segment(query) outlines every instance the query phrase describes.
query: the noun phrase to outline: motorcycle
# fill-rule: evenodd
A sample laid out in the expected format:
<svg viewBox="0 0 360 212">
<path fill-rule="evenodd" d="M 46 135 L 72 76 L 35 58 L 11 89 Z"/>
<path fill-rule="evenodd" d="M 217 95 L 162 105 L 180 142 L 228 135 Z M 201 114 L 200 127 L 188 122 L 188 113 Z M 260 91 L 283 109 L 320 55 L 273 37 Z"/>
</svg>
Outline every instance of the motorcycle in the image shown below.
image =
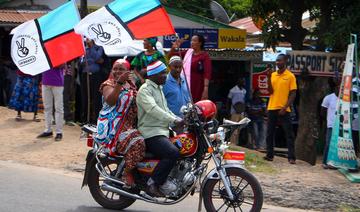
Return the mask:
<svg viewBox="0 0 360 212">
<path fill-rule="evenodd" d="M 206 211 L 225 211 L 229 210 L 238 211 L 260 211 L 263 203 L 263 191 L 258 181 L 244 166 L 245 153 L 228 151 L 227 141 L 234 130 L 244 128 L 251 121 L 247 117 L 238 122 L 234 122 L 224 119 L 222 126 L 215 118 L 216 114 L 216 105 L 207 99 L 193 104 L 189 104 L 180 110 L 184 116 L 185 128 L 183 133 L 170 136 L 170 140 L 178 147 L 181 155 L 168 177 L 168 181 L 176 185 L 176 190 L 166 193 L 164 197 L 152 197 L 146 193 L 147 182 L 160 160 L 147 152 L 143 161 L 139 162 L 134 170 L 135 187 L 128 188 L 121 179 L 125 162 L 122 155 L 111 154 L 111 150 L 96 142 L 92 137 L 96 132 L 96 126 L 86 125 L 82 128 L 83 134 L 87 139 L 87 145 L 92 148 L 87 155 L 85 172 L 82 186 L 87 185 L 94 200 L 105 208 L 119 210 L 127 208 L 137 200 L 141 200 L 150 203 L 165 205 L 173 205 L 183 200 L 189 195 L 194 195 L 195 191 L 199 191 L 199 200 L 198 211 L 201 211 L 203 202 Z M 216 166 L 208 172 L 208 166 Z"/>
</svg>

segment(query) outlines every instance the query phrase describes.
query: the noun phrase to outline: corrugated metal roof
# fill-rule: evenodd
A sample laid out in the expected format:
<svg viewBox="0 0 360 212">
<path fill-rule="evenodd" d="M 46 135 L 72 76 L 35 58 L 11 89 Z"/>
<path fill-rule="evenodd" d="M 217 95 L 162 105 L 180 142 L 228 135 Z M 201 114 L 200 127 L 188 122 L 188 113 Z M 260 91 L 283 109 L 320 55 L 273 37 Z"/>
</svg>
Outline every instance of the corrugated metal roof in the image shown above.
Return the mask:
<svg viewBox="0 0 360 212">
<path fill-rule="evenodd" d="M 242 29 L 244 29 L 248 32 L 246 33 L 255 34 L 260 34 L 262 31 L 256 27 L 256 26 L 253 22 L 252 18 L 251 17 L 247 17 L 235 21 L 229 24 L 231 26 L 236 27 Z"/>
<path fill-rule="evenodd" d="M 206 49 L 206 51 L 215 51 L 217 52 L 230 51 L 247 52 L 261 52 L 266 51 L 266 48 L 246 48 L 242 49 L 236 48 L 225 48 L 221 49 L 209 48 L 210 49 Z M 180 48 L 180 50 L 186 50 L 189 48 Z"/>
<path fill-rule="evenodd" d="M 17 24 L 25 22 L 29 20 L 35 19 L 38 18 L 47 13 L 46 11 L 38 11 L 20 10 L 8 10 L 0 9 L 0 22 L 3 23 L 17 23 Z"/>
<path fill-rule="evenodd" d="M 182 9 L 165 6 L 166 11 L 170 14 L 176 16 L 189 20 L 202 24 L 215 28 L 236 28 L 227 24 L 222 23 L 206 17 L 200 16 L 189 11 L 184 10 Z"/>
</svg>

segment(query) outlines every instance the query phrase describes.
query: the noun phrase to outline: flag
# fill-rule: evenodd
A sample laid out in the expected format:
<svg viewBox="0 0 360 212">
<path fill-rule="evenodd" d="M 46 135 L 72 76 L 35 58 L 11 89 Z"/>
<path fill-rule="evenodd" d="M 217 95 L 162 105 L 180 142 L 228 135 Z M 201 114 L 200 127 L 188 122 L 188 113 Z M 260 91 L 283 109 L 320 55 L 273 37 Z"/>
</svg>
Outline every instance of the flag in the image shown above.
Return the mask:
<svg viewBox="0 0 360 212">
<path fill-rule="evenodd" d="M 80 56 L 84 55 L 84 48 L 82 36 L 79 35 L 74 32 L 74 27 L 80 20 L 80 16 L 78 10 L 74 1 L 69 1 L 56 9 L 37 19 L 28 21 L 13 29 L 10 34 L 14 34 L 11 43 L 11 56 L 14 62 L 19 69 L 26 74 L 35 75 L 51 69 Z"/>
<path fill-rule="evenodd" d="M 175 34 L 175 31 L 169 18 L 165 10 L 158 0 L 116 0 L 85 17 L 75 28 L 76 33 L 83 35 L 88 38 L 93 39 L 97 45 L 103 46 L 104 50 L 107 55 L 114 55 L 124 53 L 121 49 L 136 45 L 133 40 L 139 40 L 150 37 Z"/>
</svg>

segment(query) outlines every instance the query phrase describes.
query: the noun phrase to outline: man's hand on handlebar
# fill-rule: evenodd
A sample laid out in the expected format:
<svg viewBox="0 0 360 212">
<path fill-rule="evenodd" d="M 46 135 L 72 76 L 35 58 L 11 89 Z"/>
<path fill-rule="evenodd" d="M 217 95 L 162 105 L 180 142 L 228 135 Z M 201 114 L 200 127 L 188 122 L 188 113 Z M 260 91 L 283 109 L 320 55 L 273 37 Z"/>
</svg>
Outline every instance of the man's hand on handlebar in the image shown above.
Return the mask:
<svg viewBox="0 0 360 212">
<path fill-rule="evenodd" d="M 178 118 L 174 121 L 174 125 L 177 127 L 183 127 L 185 123 L 183 119 L 179 118 Z"/>
</svg>

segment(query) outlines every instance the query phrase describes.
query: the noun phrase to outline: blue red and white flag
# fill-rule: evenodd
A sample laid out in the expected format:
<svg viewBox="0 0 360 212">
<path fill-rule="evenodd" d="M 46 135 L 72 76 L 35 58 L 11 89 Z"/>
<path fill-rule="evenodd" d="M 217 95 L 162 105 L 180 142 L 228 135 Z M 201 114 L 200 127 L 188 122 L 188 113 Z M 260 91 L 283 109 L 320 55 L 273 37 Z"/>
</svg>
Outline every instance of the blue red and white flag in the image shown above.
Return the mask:
<svg viewBox="0 0 360 212">
<path fill-rule="evenodd" d="M 75 33 L 74 30 L 74 26 L 80 22 L 80 16 L 75 1 L 69 1 L 56 9 L 37 19 L 25 22 L 12 30 L 10 34 L 14 34 L 11 43 L 11 56 L 14 62 L 19 69 L 26 74 L 35 75 L 43 72 L 63 64 L 66 62 L 85 54 L 82 36 Z"/>
<path fill-rule="evenodd" d="M 176 34 L 168 15 L 158 0 L 116 0 L 85 17 L 75 28 L 76 33 L 83 35 L 88 38 L 93 39 L 97 45 L 103 46 L 104 50 L 107 55 L 116 55 L 124 53 L 123 49 L 136 44 L 132 41 L 157 36 Z"/>
</svg>

